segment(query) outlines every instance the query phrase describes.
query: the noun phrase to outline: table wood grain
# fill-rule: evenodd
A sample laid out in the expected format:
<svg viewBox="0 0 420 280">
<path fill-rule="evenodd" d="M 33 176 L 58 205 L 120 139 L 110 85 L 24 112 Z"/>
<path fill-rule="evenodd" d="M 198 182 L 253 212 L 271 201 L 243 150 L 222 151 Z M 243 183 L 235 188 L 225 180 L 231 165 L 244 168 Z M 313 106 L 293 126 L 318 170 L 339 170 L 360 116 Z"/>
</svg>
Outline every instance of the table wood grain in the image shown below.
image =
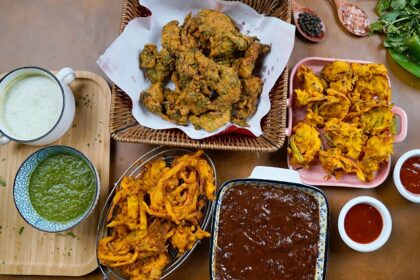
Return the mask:
<svg viewBox="0 0 420 280">
<path fill-rule="evenodd" d="M 337 280 L 352 279 L 420 279 L 420 267 L 418 263 L 420 259 L 420 206 L 407 201 L 396 191 L 391 174 L 382 185 L 372 190 L 367 190 L 327 187 L 322 187 L 328 198 L 331 210 L 330 221 L 330 234 L 327 279 Z M 88 70 L 104 76 L 95 62 L 98 57 L 117 36 L 121 11 L 121 2 L 116 0 L 91 0 L 87 1 L 67 0 L 0 0 L 0 74 L 22 65 L 37 65 L 52 69 L 69 66 L 79 70 Z M 368 60 L 387 65 L 393 88 L 393 102 L 407 111 L 409 128 L 406 140 L 402 143 L 396 144 L 392 158 L 393 166 L 400 155 L 409 150 L 420 147 L 420 135 L 418 128 L 420 121 L 420 80 L 403 70 L 390 59 L 382 45 L 383 37 L 376 35 L 365 38 L 354 37 L 345 31 L 339 24 L 335 8 L 328 0 L 297 0 L 302 4 L 309 6 L 318 12 L 326 22 L 327 32 L 326 40 L 318 44 L 309 43 L 297 36 L 294 50 L 289 63 L 292 66 L 303 57 L 314 56 Z M 387 244 L 377 251 L 370 253 L 359 253 L 352 250 L 345 245 L 338 235 L 337 224 L 338 215 L 341 208 L 349 199 L 361 195 L 368 195 L 378 198 L 389 208 L 393 221 L 393 228 L 391 236 Z M 286 147 L 275 153 L 261 153 L 209 151 L 216 165 L 219 182 L 249 175 L 254 166 L 263 165 L 286 167 Z M 114 182 L 132 161 L 153 147 L 146 145 L 111 142 L 111 159 L 110 182 Z M 209 241 L 205 241 L 180 268 L 167 279 L 209 279 L 208 264 Z M 371 19 L 375 19 L 374 8 L 376 1 L 362 0 L 356 2 L 366 10 Z M 13 280 L 52 279 L 46 277 L 1 275 L 0 280 L 9 279 Z M 58 279 L 101 279 L 100 273 L 96 271 L 86 276 L 77 278 L 63 277 Z"/>
</svg>

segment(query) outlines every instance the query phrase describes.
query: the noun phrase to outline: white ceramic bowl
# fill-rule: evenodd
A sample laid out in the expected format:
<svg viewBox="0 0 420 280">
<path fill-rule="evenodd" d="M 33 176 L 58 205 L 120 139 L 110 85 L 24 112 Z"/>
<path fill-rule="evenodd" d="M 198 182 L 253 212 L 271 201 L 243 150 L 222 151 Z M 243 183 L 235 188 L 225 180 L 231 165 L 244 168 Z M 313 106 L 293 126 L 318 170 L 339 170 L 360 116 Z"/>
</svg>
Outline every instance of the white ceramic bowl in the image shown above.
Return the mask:
<svg viewBox="0 0 420 280">
<path fill-rule="evenodd" d="M 403 185 L 400 178 L 400 174 L 401 168 L 404 162 L 408 159 L 414 156 L 420 156 L 420 149 L 414 149 L 416 150 L 411 150 L 402 155 L 398 160 L 394 168 L 393 175 L 393 179 L 396 187 L 402 196 L 411 201 L 416 203 L 420 203 L 420 195 L 418 194 L 414 194 L 408 191 Z"/>
<path fill-rule="evenodd" d="M 347 202 L 343 207 L 340 212 L 338 222 L 338 227 L 339 233 L 343 241 L 351 248 L 357 251 L 362 252 L 370 252 L 378 249 L 384 245 L 387 241 L 391 233 L 392 227 L 392 221 L 391 216 L 388 210 L 384 204 L 378 200 L 372 197 L 366 196 L 359 196 Z M 358 204 L 367 204 L 372 206 L 376 208 L 382 216 L 383 224 L 382 230 L 378 238 L 370 243 L 364 244 L 353 241 L 347 234 L 344 227 L 344 223 L 345 217 L 350 208 Z"/>
</svg>

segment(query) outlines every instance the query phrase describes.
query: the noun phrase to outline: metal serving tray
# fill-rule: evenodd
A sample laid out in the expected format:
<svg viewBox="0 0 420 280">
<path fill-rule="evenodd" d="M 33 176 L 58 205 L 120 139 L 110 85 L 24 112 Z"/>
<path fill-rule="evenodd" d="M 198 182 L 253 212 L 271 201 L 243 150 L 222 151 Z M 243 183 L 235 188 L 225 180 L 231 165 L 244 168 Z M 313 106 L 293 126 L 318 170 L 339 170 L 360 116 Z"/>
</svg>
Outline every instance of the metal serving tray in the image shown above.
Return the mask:
<svg viewBox="0 0 420 280">
<path fill-rule="evenodd" d="M 161 157 L 164 159 L 168 166 L 170 166 L 175 157 L 181 156 L 192 152 L 191 150 L 181 149 L 164 149 L 161 147 L 157 147 L 136 160 L 123 174 L 115 184 L 108 197 L 106 202 L 103 207 L 98 225 L 97 232 L 96 248 L 98 248 L 98 244 L 99 240 L 109 235 L 110 234 L 110 230 L 106 228 L 106 219 L 108 215 L 113 198 L 117 188 L 123 177 L 128 176 L 132 176 L 136 178 L 140 175 L 144 167 L 148 162 Z M 169 253 L 171 260 L 162 273 L 161 279 L 165 278 L 179 267 L 189 256 L 201 242 L 199 239 L 194 245 L 191 250 L 187 251 L 179 256 L 177 251 L 170 248 Z M 109 267 L 103 266 L 97 258 L 98 265 L 104 277 L 103 279 L 110 279 L 110 275 L 121 280 L 126 280 L 127 278 L 116 270 L 114 270 Z M 211 217 L 215 203 L 214 201 L 208 201 L 204 209 L 204 217 L 200 224 L 202 229 L 206 229 L 211 221 Z M 217 179 L 216 170 L 212 161 L 208 155 L 204 153 L 203 156 L 209 163 L 213 170 L 215 178 L 215 184 L 217 187 Z"/>
</svg>

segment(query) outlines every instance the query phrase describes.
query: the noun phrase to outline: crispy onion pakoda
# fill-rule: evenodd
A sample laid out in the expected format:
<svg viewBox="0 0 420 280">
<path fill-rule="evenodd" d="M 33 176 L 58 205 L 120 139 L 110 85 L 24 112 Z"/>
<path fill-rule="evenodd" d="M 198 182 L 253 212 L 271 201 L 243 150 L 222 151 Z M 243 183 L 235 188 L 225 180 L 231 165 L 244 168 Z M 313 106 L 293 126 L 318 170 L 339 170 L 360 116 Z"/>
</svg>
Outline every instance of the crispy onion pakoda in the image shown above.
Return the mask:
<svg viewBox="0 0 420 280">
<path fill-rule="evenodd" d="M 186 154 L 175 159 L 170 166 L 161 158 L 148 163 L 138 178 L 124 176 L 113 199 L 107 219 L 107 227 L 110 231 L 110 235 L 100 240 L 98 246 L 98 258 L 102 264 L 116 269 L 134 280 L 152 279 L 160 279 L 162 271 L 170 261 L 169 248 L 177 250 L 179 255 L 191 249 L 196 241 L 210 236 L 210 234 L 199 227 L 203 216 L 203 210 L 209 200 L 214 200 L 215 184 L 213 169 L 206 160 L 201 157 L 204 151 L 199 151 L 193 154 Z"/>
<path fill-rule="evenodd" d="M 295 124 L 289 143 L 290 164 L 295 168 L 308 168 L 311 163 L 320 163 L 329 175 L 339 178 L 346 174 L 354 174 L 362 181 L 371 181 L 383 163 L 387 162 L 393 151 L 394 137 L 396 133 L 396 124 L 391 102 L 391 90 L 387 75 L 387 70 L 384 65 L 371 63 L 367 64 L 352 63 L 337 60 L 325 66 L 321 71 L 320 77 L 316 75 L 311 69 L 304 65 L 299 67 L 296 76 L 302 88 L 295 89 L 294 94 L 295 105 L 304 109 L 306 114 L 305 119 Z"/>
<path fill-rule="evenodd" d="M 308 166 L 310 162 L 314 159 L 316 155 L 319 151 L 321 147 L 321 142 L 318 131 L 313 127 L 309 124 L 304 122 L 300 122 L 293 127 L 293 134 L 290 138 L 290 145 L 288 149 L 289 153 L 291 153 L 290 164 L 293 166 Z"/>
<path fill-rule="evenodd" d="M 196 129 L 203 129 L 210 132 L 216 130 L 229 122 L 242 126 L 247 126 L 247 119 L 255 113 L 263 86 L 263 80 L 255 74 L 259 59 L 270 51 L 270 46 L 259 42 L 258 38 L 247 36 L 239 32 L 232 19 L 222 13 L 211 10 L 202 10 L 195 16 L 188 14 L 181 25 L 176 21 L 171 21 L 163 27 L 161 40 L 162 48 L 159 52 L 154 44 L 146 44 L 139 56 L 140 65 L 152 85 L 141 93 L 140 102 L 150 111 L 165 119 L 180 125 L 193 124 Z M 173 90 L 165 85 L 170 81 L 176 86 Z"/>
</svg>

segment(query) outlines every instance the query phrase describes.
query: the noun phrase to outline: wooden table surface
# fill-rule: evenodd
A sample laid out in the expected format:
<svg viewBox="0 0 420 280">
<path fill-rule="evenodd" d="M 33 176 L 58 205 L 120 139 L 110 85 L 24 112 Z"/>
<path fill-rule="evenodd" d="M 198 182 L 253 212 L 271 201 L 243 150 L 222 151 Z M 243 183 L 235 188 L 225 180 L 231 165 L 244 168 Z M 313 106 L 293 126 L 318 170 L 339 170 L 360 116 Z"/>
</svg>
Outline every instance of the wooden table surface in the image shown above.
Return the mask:
<svg viewBox="0 0 420 280">
<path fill-rule="evenodd" d="M 322 187 L 329 200 L 331 212 L 327 279 L 420 279 L 420 206 L 405 200 L 397 191 L 390 175 L 382 185 L 374 189 L 367 190 L 332 187 Z M 104 76 L 96 64 L 96 60 L 118 34 L 122 2 L 115 0 L 91 0 L 87 1 L 53 0 L 0 0 L 0 73 L 25 65 L 36 65 L 53 70 L 68 66 L 78 70 L 88 70 Z M 389 69 L 393 90 L 393 102 L 407 111 L 409 128 L 406 140 L 402 143 L 395 145 L 392 164 L 406 151 L 420 147 L 420 134 L 417 129 L 420 122 L 419 106 L 420 102 L 420 81 L 403 70 L 390 59 L 382 45 L 382 38 L 376 35 L 366 38 L 357 38 L 349 34 L 340 26 L 333 6 L 326 0 L 309 1 L 299 0 L 299 2 L 308 6 L 319 12 L 326 22 L 328 33 L 326 40 L 318 44 L 307 43 L 297 36 L 293 53 L 289 63 L 292 67 L 300 59 L 310 56 L 315 56 L 367 60 L 386 64 Z M 338 235 L 337 220 L 340 209 L 349 199 L 361 195 L 368 195 L 380 199 L 390 210 L 394 222 L 391 237 L 385 246 L 373 253 L 358 253 L 346 246 Z M 284 146 L 280 151 L 273 153 L 263 153 L 208 151 L 214 161 L 217 169 L 219 182 L 249 175 L 254 166 L 259 165 L 286 167 L 286 150 Z M 153 147 L 146 145 L 119 143 L 112 142 L 111 159 L 110 182 L 114 182 L 132 161 Z M 205 241 L 181 267 L 167 279 L 208 279 L 208 262 L 209 242 Z M 376 18 L 373 11 L 376 1 L 357 1 L 368 13 L 372 20 Z M 0 275 L 0 279 L 49 279 L 58 277 L 45 277 Z M 79 278 L 63 277 L 58 279 L 102 279 L 97 269 L 90 274 Z"/>
</svg>

